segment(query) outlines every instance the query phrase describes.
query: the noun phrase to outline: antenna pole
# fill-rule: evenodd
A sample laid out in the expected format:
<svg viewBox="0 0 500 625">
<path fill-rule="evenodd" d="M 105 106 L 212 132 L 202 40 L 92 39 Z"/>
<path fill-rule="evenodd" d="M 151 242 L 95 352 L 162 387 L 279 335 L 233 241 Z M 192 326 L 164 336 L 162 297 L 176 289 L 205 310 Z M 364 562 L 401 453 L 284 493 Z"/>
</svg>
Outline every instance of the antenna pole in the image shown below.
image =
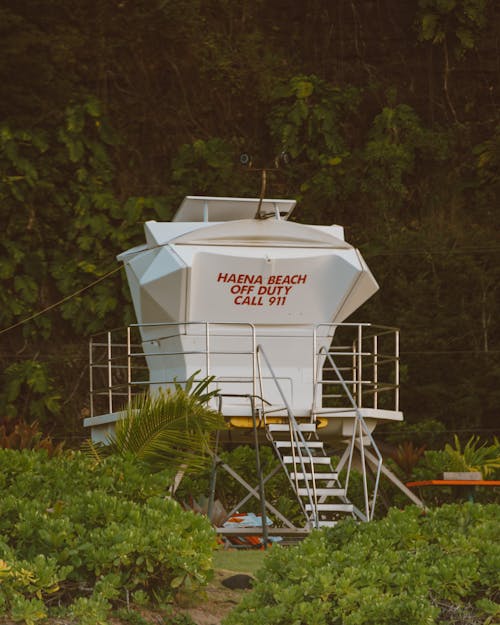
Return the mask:
<svg viewBox="0 0 500 625">
<path fill-rule="evenodd" d="M 261 212 L 261 208 L 263 200 L 265 195 L 267 179 L 267 171 L 266 169 L 262 169 L 261 182 L 261 189 L 258 207 L 255 219 L 262 219 Z"/>
</svg>

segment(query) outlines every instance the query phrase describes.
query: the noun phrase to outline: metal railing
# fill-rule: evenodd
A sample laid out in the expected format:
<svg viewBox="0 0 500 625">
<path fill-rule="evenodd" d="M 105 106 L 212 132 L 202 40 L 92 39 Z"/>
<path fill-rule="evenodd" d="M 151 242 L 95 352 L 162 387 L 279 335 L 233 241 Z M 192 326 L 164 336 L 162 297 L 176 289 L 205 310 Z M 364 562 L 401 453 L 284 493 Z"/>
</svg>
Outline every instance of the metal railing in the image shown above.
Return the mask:
<svg viewBox="0 0 500 625">
<path fill-rule="evenodd" d="M 313 525 L 313 527 L 318 527 L 317 505 L 318 501 L 316 487 L 316 482 L 314 474 L 314 465 L 310 448 L 307 444 L 303 435 L 300 430 L 294 414 L 288 402 L 278 379 L 266 354 L 262 346 L 258 344 L 257 349 L 257 367 L 261 388 L 262 386 L 262 372 L 261 357 L 262 357 L 279 393 L 287 412 L 289 426 L 290 440 L 295 487 L 297 493 L 299 492 L 298 465 L 300 465 L 300 470 L 305 475 L 309 469 L 311 476 L 312 489 L 309 485 L 309 480 L 305 480 L 308 500 L 311 508 L 312 516 L 309 520 Z M 300 498 L 299 502 L 303 510 L 304 515 L 308 518 L 307 512 Z M 308 458 L 307 467 L 304 458 L 304 450 L 306 458 Z M 283 465 L 288 476 L 289 474 L 287 468 Z M 265 411 L 264 414 L 264 423 L 265 421 Z"/>
<path fill-rule="evenodd" d="M 359 450 L 361 461 L 361 471 L 363 483 L 363 494 L 366 520 L 372 520 L 374 514 L 383 460 L 380 452 L 375 442 L 370 430 L 366 425 L 359 407 L 356 403 L 355 399 L 334 360 L 331 354 L 325 349 L 321 351 L 326 357 L 337 377 L 338 381 L 356 414 L 355 425 L 352 430 L 351 439 L 346 451 L 347 455 L 347 461 L 346 478 L 344 486 L 346 497 L 348 496 L 349 481 L 350 477 L 353 457 L 355 447 Z M 364 437 L 368 438 L 369 443 L 376 456 L 377 462 L 374 487 L 370 498 L 368 490 L 368 473 L 366 464 L 365 447 Z"/>
<path fill-rule="evenodd" d="M 90 371 L 90 416 L 115 413 L 125 410 L 135 395 L 146 392 L 152 387 L 165 386 L 186 381 L 167 374 L 152 379 L 149 365 L 157 359 L 165 359 L 164 371 L 169 369 L 169 361 L 180 356 L 190 357 L 188 376 L 196 371 L 201 379 L 215 374 L 214 387 L 224 385 L 226 394 L 230 385 L 238 385 L 238 392 L 258 397 L 263 395 L 262 379 L 257 374 L 257 331 L 252 323 L 177 322 L 175 323 L 133 324 L 127 328 L 112 330 L 92 337 L 89 347 Z M 345 393 L 334 369 L 329 362 L 328 354 L 333 358 L 358 407 L 394 410 L 399 410 L 399 332 L 394 328 L 364 324 L 344 323 L 340 324 L 319 324 L 310 328 L 313 359 L 312 384 L 312 414 L 319 409 L 330 409 L 332 413 L 345 407 Z M 248 376 L 221 376 L 215 361 L 220 357 L 238 359 L 238 368 L 248 370 Z M 220 347 L 221 331 L 228 336 L 233 328 L 236 332 L 239 342 L 244 335 L 248 338 L 248 346 L 240 350 Z M 198 337 L 195 347 L 180 347 L 180 336 L 192 336 L 195 329 Z M 295 335 L 291 332 L 280 335 L 282 341 L 289 342 Z M 177 338 L 179 343 L 174 350 L 173 345 Z"/>
<path fill-rule="evenodd" d="M 178 322 L 168 323 L 133 324 L 125 328 L 117 329 L 93 336 L 90 341 L 89 348 L 90 376 L 90 417 L 102 414 L 112 414 L 126 410 L 135 396 L 149 391 L 151 387 L 167 387 L 176 383 L 183 385 L 187 380 L 168 374 L 151 380 L 151 372 L 147 361 L 157 359 L 171 359 L 177 356 L 190 356 L 193 369 L 190 374 L 196 372 L 195 383 L 214 374 L 213 360 L 218 356 L 247 358 L 248 378 L 236 378 L 216 376 L 213 385 L 238 383 L 248 385 L 248 395 L 256 396 L 256 342 L 254 325 L 248 323 Z M 250 341 L 248 349 L 242 350 L 219 349 L 214 343 L 217 329 L 229 332 L 234 328 L 239 328 L 238 338 L 242 337 L 241 328 L 247 330 L 246 338 Z M 200 337 L 203 344 L 194 349 L 168 349 L 168 343 L 180 337 Z M 155 332 L 153 338 L 143 338 L 141 330 L 145 333 Z M 188 329 L 200 331 L 198 335 L 188 333 Z M 165 333 L 157 332 L 165 328 Z"/>
<path fill-rule="evenodd" d="M 399 388 L 400 382 L 399 359 L 399 332 L 397 328 L 361 323 L 344 323 L 340 324 L 318 324 L 314 329 L 313 343 L 314 359 L 313 382 L 314 386 L 313 411 L 317 408 L 345 408 L 345 394 L 342 390 L 343 382 L 349 387 L 353 400 L 358 408 L 365 408 L 399 410 Z M 328 350 L 320 344 L 325 341 L 325 337 L 333 336 Z M 334 368 L 331 364 L 331 358 L 337 363 Z M 338 373 L 342 373 L 342 381 L 338 378 Z"/>
</svg>

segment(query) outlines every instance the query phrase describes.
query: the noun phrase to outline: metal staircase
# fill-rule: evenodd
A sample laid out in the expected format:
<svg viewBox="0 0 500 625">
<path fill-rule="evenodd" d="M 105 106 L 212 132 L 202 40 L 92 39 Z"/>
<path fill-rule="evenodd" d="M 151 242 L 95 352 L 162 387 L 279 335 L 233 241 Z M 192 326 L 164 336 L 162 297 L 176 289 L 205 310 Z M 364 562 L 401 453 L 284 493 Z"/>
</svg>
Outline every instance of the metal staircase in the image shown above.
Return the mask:
<svg viewBox="0 0 500 625">
<path fill-rule="evenodd" d="M 262 370 L 261 358 L 264 362 L 281 396 L 287 415 L 283 423 L 267 423 L 265 409 L 263 413 L 266 433 L 296 494 L 306 519 L 306 526 L 312 529 L 327 526 L 334 526 L 339 519 L 347 515 L 365 521 L 370 518 L 369 503 L 365 515 L 347 498 L 347 486 L 355 443 L 354 435 L 348 449 L 349 453 L 344 455 L 341 461 L 343 467 L 346 458 L 349 458 L 346 486 L 340 484 L 339 469 L 335 468 L 318 433 L 318 423 L 313 417 L 310 421 L 297 420 L 291 408 L 262 346 L 258 346 L 257 350 L 259 375 Z M 332 366 L 342 380 L 340 372 L 331 359 Z M 358 410 L 359 419 L 363 420 Z"/>
<path fill-rule="evenodd" d="M 323 441 L 319 440 L 315 423 L 297 423 L 290 419 L 288 423 L 278 424 L 267 424 L 266 430 L 273 447 L 287 475 L 300 503 L 309 527 L 314 528 L 335 525 L 338 519 L 346 515 L 356 516 L 359 511 L 347 500 L 345 488 L 341 486 L 339 479 L 338 472 L 334 470 L 332 463 L 326 452 Z"/>
</svg>

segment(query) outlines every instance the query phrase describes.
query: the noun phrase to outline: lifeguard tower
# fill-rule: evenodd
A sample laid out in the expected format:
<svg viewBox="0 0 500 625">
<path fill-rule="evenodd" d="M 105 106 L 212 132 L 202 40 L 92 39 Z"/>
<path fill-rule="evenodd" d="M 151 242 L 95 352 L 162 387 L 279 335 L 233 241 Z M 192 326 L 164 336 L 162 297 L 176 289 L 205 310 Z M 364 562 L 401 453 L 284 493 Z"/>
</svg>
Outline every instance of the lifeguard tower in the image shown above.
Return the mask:
<svg viewBox="0 0 500 625">
<path fill-rule="evenodd" d="M 378 289 L 378 285 L 358 250 L 345 241 L 343 227 L 299 224 L 288 220 L 295 206 L 294 200 L 211 197 L 185 197 L 172 222 L 145 222 L 145 243 L 117 256 L 125 266 L 137 320 L 123 335 L 118 331 L 95 337 L 90 345 L 91 373 L 91 416 L 85 420 L 94 441 L 104 441 L 134 394 L 171 386 L 198 372 L 199 377 L 214 376 L 213 387 L 220 391 L 216 403 L 230 427 L 226 434 L 233 442 L 254 443 L 257 428 L 260 440 L 272 445 L 303 509 L 306 529 L 331 524 L 346 513 L 362 520 L 372 519 L 380 475 L 385 470 L 372 433 L 378 422 L 403 420 L 399 405 L 399 333 L 393 328 L 345 322 Z M 349 499 L 348 477 L 355 461 L 363 473 L 365 505 L 357 508 Z M 327 451 L 332 440 L 344 442 L 345 450 L 334 467 Z M 342 484 L 338 475 L 345 468 L 347 476 Z M 367 480 L 370 466 L 375 480 Z"/>
</svg>

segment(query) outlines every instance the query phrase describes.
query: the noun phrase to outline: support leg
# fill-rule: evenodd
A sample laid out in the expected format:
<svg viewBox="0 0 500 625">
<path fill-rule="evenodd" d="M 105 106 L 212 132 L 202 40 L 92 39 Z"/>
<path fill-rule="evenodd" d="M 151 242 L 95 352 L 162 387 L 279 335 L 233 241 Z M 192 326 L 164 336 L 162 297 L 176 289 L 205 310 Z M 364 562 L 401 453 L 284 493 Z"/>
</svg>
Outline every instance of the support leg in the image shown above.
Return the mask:
<svg viewBox="0 0 500 625">
<path fill-rule="evenodd" d="M 409 489 L 408 489 L 404 483 L 400 481 L 398 477 L 392 472 L 382 463 L 381 468 L 382 473 L 400 490 L 414 503 L 421 508 L 426 509 L 425 505 L 420 498 L 419 498 Z M 365 447 L 364 453 L 367 459 L 371 464 L 376 466 L 378 463 L 378 459 Z M 359 442 L 354 443 L 359 451 Z"/>
</svg>

